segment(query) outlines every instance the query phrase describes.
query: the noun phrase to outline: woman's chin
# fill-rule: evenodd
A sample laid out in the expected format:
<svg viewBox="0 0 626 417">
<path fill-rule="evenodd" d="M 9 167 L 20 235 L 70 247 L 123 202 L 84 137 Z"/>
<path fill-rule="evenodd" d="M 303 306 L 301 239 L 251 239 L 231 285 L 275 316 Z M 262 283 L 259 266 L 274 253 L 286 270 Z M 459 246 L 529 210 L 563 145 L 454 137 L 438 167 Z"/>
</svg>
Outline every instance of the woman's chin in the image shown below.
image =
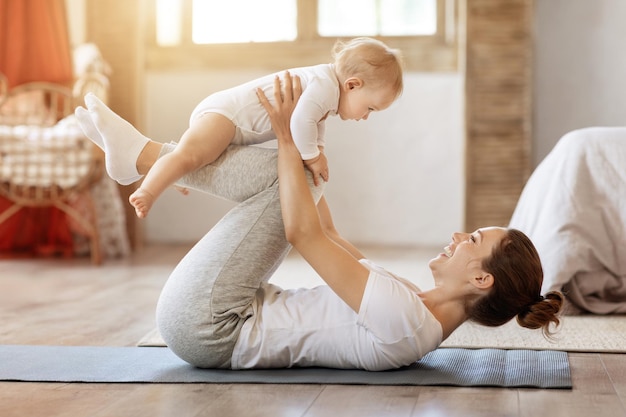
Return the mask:
<svg viewBox="0 0 626 417">
<path fill-rule="evenodd" d="M 440 254 L 434 258 L 431 259 L 428 263 L 428 265 L 431 270 L 435 267 L 438 262 L 442 257 L 443 254 Z"/>
</svg>

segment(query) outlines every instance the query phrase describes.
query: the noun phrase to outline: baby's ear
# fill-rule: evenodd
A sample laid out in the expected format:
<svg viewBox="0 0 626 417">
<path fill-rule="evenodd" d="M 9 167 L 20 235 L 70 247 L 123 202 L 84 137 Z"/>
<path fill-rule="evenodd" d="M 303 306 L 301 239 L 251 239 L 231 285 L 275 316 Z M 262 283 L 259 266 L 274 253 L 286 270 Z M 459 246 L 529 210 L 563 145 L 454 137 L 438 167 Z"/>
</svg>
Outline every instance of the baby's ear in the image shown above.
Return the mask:
<svg viewBox="0 0 626 417">
<path fill-rule="evenodd" d="M 351 90 L 355 88 L 359 88 L 363 86 L 363 82 L 360 78 L 356 77 L 351 77 L 347 79 L 346 79 L 344 83 L 345 86 L 347 90 Z"/>
</svg>

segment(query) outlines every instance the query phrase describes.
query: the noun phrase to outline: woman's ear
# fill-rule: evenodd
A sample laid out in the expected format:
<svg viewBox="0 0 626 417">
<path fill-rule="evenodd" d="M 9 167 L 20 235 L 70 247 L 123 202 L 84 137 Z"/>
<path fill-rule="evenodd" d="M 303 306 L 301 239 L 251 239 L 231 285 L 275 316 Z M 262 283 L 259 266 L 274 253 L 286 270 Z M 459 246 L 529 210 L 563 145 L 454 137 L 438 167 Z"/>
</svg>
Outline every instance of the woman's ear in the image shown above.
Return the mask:
<svg viewBox="0 0 626 417">
<path fill-rule="evenodd" d="M 483 271 L 482 271 L 472 279 L 472 283 L 476 288 L 483 289 L 488 289 L 492 287 L 494 282 L 494 279 L 492 275 Z"/>
<path fill-rule="evenodd" d="M 344 83 L 346 90 L 351 90 L 355 88 L 359 88 L 363 86 L 363 82 L 360 78 L 356 77 L 350 77 L 344 81 Z"/>
</svg>

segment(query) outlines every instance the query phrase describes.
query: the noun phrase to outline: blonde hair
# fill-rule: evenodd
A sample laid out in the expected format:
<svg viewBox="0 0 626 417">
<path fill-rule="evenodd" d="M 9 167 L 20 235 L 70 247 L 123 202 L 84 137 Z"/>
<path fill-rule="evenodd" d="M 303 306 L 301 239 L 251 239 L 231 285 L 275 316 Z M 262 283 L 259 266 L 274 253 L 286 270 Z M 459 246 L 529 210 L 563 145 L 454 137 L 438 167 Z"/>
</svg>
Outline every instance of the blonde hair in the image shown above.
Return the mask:
<svg viewBox="0 0 626 417">
<path fill-rule="evenodd" d="M 389 86 L 395 93 L 395 99 L 401 95 L 403 88 L 403 68 L 402 55 L 400 51 L 389 47 L 379 40 L 366 37 L 360 37 L 347 41 L 337 41 L 332 49 L 335 69 L 341 83 L 351 77 L 357 77 L 363 80 L 365 85 L 371 84 L 375 88 Z"/>
</svg>

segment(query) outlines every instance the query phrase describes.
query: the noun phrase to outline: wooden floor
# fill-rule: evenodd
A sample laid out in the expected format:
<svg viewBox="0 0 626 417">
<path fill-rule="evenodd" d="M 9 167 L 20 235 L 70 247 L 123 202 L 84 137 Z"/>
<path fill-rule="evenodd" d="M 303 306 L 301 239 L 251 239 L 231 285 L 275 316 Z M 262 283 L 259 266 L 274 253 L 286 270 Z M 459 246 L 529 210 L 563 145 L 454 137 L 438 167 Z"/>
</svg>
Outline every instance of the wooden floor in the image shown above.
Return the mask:
<svg viewBox="0 0 626 417">
<path fill-rule="evenodd" d="M 107 416 L 220 416 L 360 417 L 375 416 L 456 416 L 601 417 L 626 416 L 626 354 L 569 354 L 574 386 L 572 390 L 555 390 L 395 386 L 169 384 L 81 384 L 0 382 L 0 416 L 70 416 L 102 417 Z M 0 260 L 0 344 L 92 345 L 97 346 L 131 346 L 154 327 L 154 309 L 159 292 L 170 270 L 186 249 L 179 247 L 151 247 L 127 260 L 107 261 L 103 267 L 92 267 L 87 259 L 71 261 L 55 260 Z M 392 270 L 419 268 L 417 280 L 426 279 L 424 254 L 381 251 L 371 258 Z M 295 277 L 299 275 L 305 285 L 315 285 L 316 279 L 309 270 L 301 269 L 298 258 L 290 257 L 290 261 L 279 272 L 278 283 L 301 284 Z"/>
</svg>

